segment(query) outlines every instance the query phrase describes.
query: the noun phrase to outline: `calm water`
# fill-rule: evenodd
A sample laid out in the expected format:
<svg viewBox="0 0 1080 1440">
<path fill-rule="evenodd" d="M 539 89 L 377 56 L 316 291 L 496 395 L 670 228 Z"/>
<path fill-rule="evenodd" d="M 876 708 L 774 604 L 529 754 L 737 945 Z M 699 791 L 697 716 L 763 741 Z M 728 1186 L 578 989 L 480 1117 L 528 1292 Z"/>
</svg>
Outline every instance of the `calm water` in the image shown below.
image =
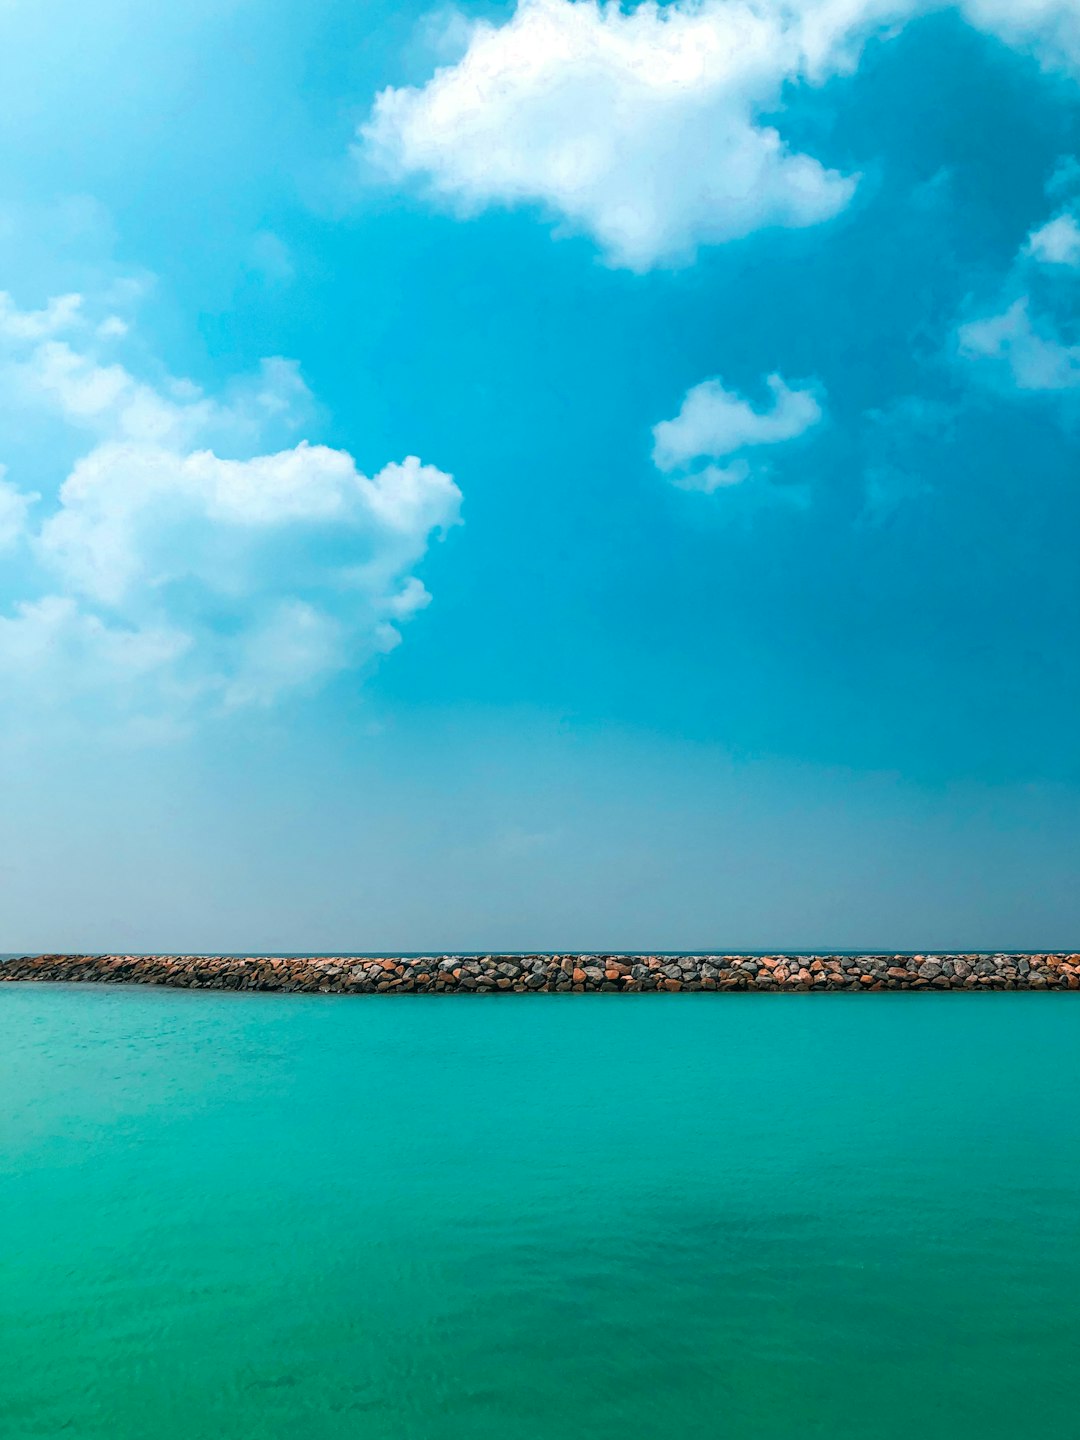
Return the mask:
<svg viewBox="0 0 1080 1440">
<path fill-rule="evenodd" d="M 350 999 L 13 986 L 0 991 L 0 1435 L 184 1440 L 383 1440 L 644 1440 L 701 1437 L 764 1440 L 1074 1440 L 1080 1363 L 1080 1003 L 1071 995 L 497 997 Z"/>
</svg>

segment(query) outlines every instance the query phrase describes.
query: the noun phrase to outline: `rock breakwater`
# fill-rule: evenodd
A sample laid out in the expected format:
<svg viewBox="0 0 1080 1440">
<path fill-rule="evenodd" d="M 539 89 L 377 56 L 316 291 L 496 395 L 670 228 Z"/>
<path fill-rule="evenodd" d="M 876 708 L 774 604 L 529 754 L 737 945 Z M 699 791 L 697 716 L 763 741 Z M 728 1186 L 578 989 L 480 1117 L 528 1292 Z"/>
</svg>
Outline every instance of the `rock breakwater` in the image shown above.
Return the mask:
<svg viewBox="0 0 1080 1440">
<path fill-rule="evenodd" d="M 322 993 L 678 992 L 697 991 L 1080 990 L 1080 953 L 940 954 L 691 955 L 575 954 L 433 955 L 421 957 L 242 957 L 198 955 L 45 954 L 12 958 L 0 964 L 0 982 L 36 981 L 155 985 L 196 989 Z"/>
</svg>

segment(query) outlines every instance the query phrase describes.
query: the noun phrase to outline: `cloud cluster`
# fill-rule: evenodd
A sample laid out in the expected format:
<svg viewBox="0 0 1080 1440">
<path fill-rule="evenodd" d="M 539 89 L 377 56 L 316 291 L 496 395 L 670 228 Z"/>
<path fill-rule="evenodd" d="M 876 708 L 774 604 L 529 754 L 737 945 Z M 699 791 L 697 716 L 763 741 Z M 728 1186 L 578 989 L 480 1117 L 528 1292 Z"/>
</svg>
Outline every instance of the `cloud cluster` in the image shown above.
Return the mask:
<svg viewBox="0 0 1080 1440">
<path fill-rule="evenodd" d="M 436 535 L 458 519 L 460 493 L 450 476 L 412 456 L 367 478 L 347 453 L 302 441 L 266 453 L 264 441 L 296 428 L 311 411 L 310 397 L 294 363 L 274 358 L 215 398 L 170 376 L 147 381 L 99 351 L 123 337 L 121 323 L 92 318 L 82 297 L 64 296 L 38 311 L 21 311 L 6 295 L 0 298 L 0 402 L 43 410 L 66 430 L 91 436 L 52 499 L 42 503 L 0 475 L 0 544 L 20 549 L 37 593 L 9 594 L 0 619 L 0 674 L 11 691 L 39 700 L 94 692 L 130 713 L 162 715 L 269 703 L 396 646 L 402 624 L 430 599 L 413 570 Z"/>
<path fill-rule="evenodd" d="M 770 116 L 780 110 L 787 85 L 820 82 L 853 68 L 867 39 L 931 10 L 957 7 L 969 22 L 1055 68 L 1080 71 L 1080 9 L 1073 0 L 682 0 L 624 8 L 611 0 L 520 0 L 511 17 L 499 26 L 481 20 L 466 28 L 464 53 L 421 86 L 383 89 L 358 137 L 363 155 L 391 176 L 425 178 L 434 197 L 470 213 L 492 205 L 539 204 L 567 230 L 592 235 L 610 264 L 639 270 L 691 261 L 699 247 L 737 239 L 767 226 L 805 227 L 827 220 L 848 205 L 858 181 L 787 145 Z"/>
<path fill-rule="evenodd" d="M 790 388 L 778 373 L 765 378 L 772 402 L 765 409 L 755 409 L 750 402 L 715 379 L 703 381 L 686 392 L 678 416 L 653 426 L 653 463 L 681 488 L 709 492 L 747 480 L 753 474 L 764 474 L 767 468 L 761 450 L 795 439 L 822 421 L 823 412 L 813 387 Z"/>
</svg>

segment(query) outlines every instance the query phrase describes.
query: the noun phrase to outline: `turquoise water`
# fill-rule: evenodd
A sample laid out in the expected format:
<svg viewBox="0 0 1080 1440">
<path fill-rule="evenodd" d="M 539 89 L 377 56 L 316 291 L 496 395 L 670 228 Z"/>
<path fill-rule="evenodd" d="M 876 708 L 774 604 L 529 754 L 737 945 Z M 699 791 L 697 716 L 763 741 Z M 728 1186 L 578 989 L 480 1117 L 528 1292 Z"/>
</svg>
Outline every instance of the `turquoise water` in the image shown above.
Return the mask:
<svg viewBox="0 0 1080 1440">
<path fill-rule="evenodd" d="M 1080 1431 L 1080 1005 L 1072 995 L 525 996 L 361 999 L 0 986 L 0 1435 L 121 1440 L 339 1440 L 524 1440 L 722 1437 L 726 1440 L 1073 1440 Z"/>
</svg>

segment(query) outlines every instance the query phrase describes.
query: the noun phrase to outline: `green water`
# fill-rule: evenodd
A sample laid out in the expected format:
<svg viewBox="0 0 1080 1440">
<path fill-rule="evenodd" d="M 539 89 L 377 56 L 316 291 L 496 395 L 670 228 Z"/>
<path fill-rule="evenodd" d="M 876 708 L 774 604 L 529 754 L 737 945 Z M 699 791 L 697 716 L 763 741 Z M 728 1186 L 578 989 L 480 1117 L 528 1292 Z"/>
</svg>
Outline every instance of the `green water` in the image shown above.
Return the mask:
<svg viewBox="0 0 1080 1440">
<path fill-rule="evenodd" d="M 339 1440 L 527 1440 L 728 1437 L 732 1440 L 1074 1440 L 1080 1432 L 1080 1004 L 1073 995 L 545 996 L 354 999 L 0 986 L 0 1435 L 121 1440 Z"/>
</svg>

